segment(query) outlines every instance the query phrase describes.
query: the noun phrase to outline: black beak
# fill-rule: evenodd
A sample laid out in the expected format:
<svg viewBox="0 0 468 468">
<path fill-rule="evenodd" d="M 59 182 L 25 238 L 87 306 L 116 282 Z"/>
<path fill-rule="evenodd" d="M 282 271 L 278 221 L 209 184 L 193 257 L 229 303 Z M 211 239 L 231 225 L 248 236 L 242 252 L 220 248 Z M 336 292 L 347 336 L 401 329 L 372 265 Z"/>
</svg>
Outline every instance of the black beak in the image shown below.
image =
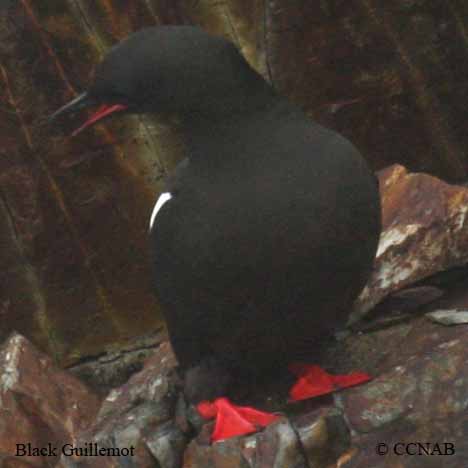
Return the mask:
<svg viewBox="0 0 468 468">
<path fill-rule="evenodd" d="M 87 92 L 84 92 L 71 101 L 60 108 L 55 112 L 48 117 L 48 122 L 50 123 L 57 119 L 57 118 L 67 114 L 74 113 L 82 109 L 87 107 L 93 103 L 93 100 L 89 96 Z"/>
<path fill-rule="evenodd" d="M 106 118 L 112 114 L 126 110 L 128 106 L 123 104 L 101 104 L 95 112 L 78 128 L 70 136 L 75 136 L 82 132 L 85 129 Z M 73 113 L 89 106 L 97 104 L 95 99 L 91 98 L 88 93 L 85 92 L 80 95 L 56 111 L 48 119 L 49 124 L 65 114 Z"/>
</svg>

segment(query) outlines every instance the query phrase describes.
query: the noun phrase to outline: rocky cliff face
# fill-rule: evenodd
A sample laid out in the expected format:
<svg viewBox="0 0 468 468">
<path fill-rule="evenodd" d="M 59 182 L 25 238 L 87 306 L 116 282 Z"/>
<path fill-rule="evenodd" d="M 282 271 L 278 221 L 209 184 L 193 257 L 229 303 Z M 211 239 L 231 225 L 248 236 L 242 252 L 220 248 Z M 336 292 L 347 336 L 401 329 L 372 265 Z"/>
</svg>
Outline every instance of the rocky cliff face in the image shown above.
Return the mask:
<svg viewBox="0 0 468 468">
<path fill-rule="evenodd" d="M 243 403 L 263 407 L 280 415 L 279 420 L 253 434 L 210 443 L 213 422 L 204 420 L 182 398 L 176 360 L 163 334 L 148 335 L 117 351 L 87 359 L 63 371 L 19 333 L 11 335 L 0 351 L 0 457 L 8 467 L 47 466 L 120 467 L 207 468 L 333 467 L 340 468 L 410 468 L 427 467 L 427 459 L 455 468 L 465 468 L 468 447 L 465 442 L 467 375 L 466 341 L 468 314 L 465 220 L 467 189 L 447 184 L 429 175 L 408 173 L 402 166 L 393 166 L 380 173 L 384 226 L 374 273 L 355 310 L 360 320 L 353 323 L 355 330 L 341 333 L 339 339 L 322 346 L 320 363 L 332 373 L 346 373 L 357 370 L 368 372 L 374 379 L 362 385 L 298 403 L 287 402 L 283 382 L 243 395 Z"/>
<path fill-rule="evenodd" d="M 436 175 L 452 182 L 467 180 L 468 4 L 462 0 L 365 0 L 331 1 L 241 0 L 211 1 L 137 0 L 130 2 L 0 0 L 0 339 L 6 340 L 1 357 L 0 454 L 5 466 L 46 466 L 70 463 L 72 458 L 14 457 L 15 443 L 56 444 L 115 440 L 138 448 L 136 459 L 99 458 L 101 465 L 210 467 L 331 466 L 349 467 L 410 466 L 466 466 L 464 325 L 447 328 L 412 314 L 427 307 L 465 310 L 466 220 L 466 190 L 431 177 Z M 356 144 L 376 170 L 397 162 L 409 167 L 393 166 L 381 174 L 385 227 L 374 274 L 355 308 L 353 328 L 367 332 L 350 336 L 330 347 L 325 363 L 332 371 L 365 370 L 377 377 L 372 383 L 291 411 L 277 424 L 256 435 L 212 445 L 207 442 L 208 425 L 200 433 L 188 423 L 177 403 L 177 381 L 170 352 L 161 342 L 163 324 L 150 287 L 146 240 L 147 221 L 165 174 L 176 164 L 183 148 L 175 130 L 148 117 L 108 123 L 72 140 L 66 127 L 54 131 L 44 125 L 44 117 L 82 90 L 100 57 L 114 42 L 147 25 L 193 23 L 232 39 L 254 67 L 279 90 L 303 107 L 311 117 L 341 132 Z M 430 442 L 451 441 L 457 452 L 450 456 L 402 456 L 394 450 L 396 442 Z M 69 366 L 92 390 L 55 366 Z M 386 443 L 390 451 L 384 458 L 374 450 L 379 443 Z M 464 322 L 458 311 L 448 322 Z M 156 352 L 143 369 L 143 359 Z M 47 352 L 51 360 L 33 346 Z"/>
<path fill-rule="evenodd" d="M 468 13 L 466 1 L 399 1 L 357 0 L 342 2 L 231 0 L 222 2 L 147 0 L 128 2 L 87 1 L 71 2 L 33 2 L 29 0 L 5 0 L 0 3 L 0 115 L 0 212 L 1 259 L 0 309 L 7 325 L 0 332 L 3 339 L 15 328 L 66 364 L 133 339 L 149 330 L 157 330 L 162 324 L 150 286 L 146 238 L 147 222 L 163 176 L 175 165 L 183 148 L 174 130 L 151 118 L 131 118 L 108 123 L 74 139 L 68 138 L 73 124 L 55 130 L 43 124 L 46 116 L 83 89 L 101 56 L 114 43 L 132 31 L 149 25 L 194 23 L 234 41 L 249 60 L 278 90 L 305 108 L 310 116 L 342 133 L 355 143 L 376 169 L 395 162 L 452 179 L 466 178 L 466 125 L 468 57 L 466 35 Z"/>
</svg>

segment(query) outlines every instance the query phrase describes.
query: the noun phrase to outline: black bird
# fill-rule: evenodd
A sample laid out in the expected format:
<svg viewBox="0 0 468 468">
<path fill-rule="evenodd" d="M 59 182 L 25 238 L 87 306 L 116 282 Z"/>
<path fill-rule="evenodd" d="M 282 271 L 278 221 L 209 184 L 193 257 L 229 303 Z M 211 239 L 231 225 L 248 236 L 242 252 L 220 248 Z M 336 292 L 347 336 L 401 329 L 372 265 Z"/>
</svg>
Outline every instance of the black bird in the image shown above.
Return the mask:
<svg viewBox="0 0 468 468">
<path fill-rule="evenodd" d="M 371 270 L 381 228 L 379 194 L 376 179 L 355 147 L 345 138 L 309 120 L 303 112 L 278 94 L 246 61 L 231 42 L 189 26 L 150 27 L 133 34 L 112 49 L 96 69 L 94 80 L 87 91 L 55 113 L 51 118 L 92 105 L 101 107 L 79 130 L 117 112 L 148 113 L 178 116 L 187 145 L 187 158 L 179 164 L 156 204 L 151 216 L 150 227 L 156 292 L 163 307 L 173 349 L 185 374 L 185 394 L 192 403 L 214 398 L 225 392 L 230 376 L 249 375 L 260 379 L 283 367 L 304 351 L 304 346 L 345 324 L 353 301 L 362 289 Z"/>
</svg>

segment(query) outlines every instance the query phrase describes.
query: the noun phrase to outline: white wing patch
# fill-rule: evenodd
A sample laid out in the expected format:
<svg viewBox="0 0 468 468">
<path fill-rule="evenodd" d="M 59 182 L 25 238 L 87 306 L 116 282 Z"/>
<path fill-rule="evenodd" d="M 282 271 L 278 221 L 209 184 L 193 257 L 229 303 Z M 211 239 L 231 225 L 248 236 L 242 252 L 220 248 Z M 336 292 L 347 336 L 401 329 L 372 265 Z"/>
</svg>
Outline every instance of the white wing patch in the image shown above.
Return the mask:
<svg viewBox="0 0 468 468">
<path fill-rule="evenodd" d="M 150 220 L 149 227 L 150 231 L 153 227 L 153 225 L 157 214 L 165 203 L 169 201 L 172 197 L 171 193 L 167 192 L 163 192 L 159 197 L 153 209 Z"/>
</svg>

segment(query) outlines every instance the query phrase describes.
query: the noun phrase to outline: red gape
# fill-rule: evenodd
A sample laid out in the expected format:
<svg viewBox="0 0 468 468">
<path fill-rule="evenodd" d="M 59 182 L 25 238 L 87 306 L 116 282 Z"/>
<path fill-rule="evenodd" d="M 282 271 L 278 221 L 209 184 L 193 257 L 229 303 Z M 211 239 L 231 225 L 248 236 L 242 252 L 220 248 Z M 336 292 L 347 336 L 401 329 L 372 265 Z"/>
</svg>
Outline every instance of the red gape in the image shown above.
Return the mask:
<svg viewBox="0 0 468 468">
<path fill-rule="evenodd" d="M 75 136 L 80 133 L 85 129 L 90 126 L 107 116 L 120 111 L 124 110 L 128 107 L 120 104 L 110 105 L 105 104 L 100 106 L 92 116 L 82 125 L 72 133 L 72 136 Z"/>
</svg>

